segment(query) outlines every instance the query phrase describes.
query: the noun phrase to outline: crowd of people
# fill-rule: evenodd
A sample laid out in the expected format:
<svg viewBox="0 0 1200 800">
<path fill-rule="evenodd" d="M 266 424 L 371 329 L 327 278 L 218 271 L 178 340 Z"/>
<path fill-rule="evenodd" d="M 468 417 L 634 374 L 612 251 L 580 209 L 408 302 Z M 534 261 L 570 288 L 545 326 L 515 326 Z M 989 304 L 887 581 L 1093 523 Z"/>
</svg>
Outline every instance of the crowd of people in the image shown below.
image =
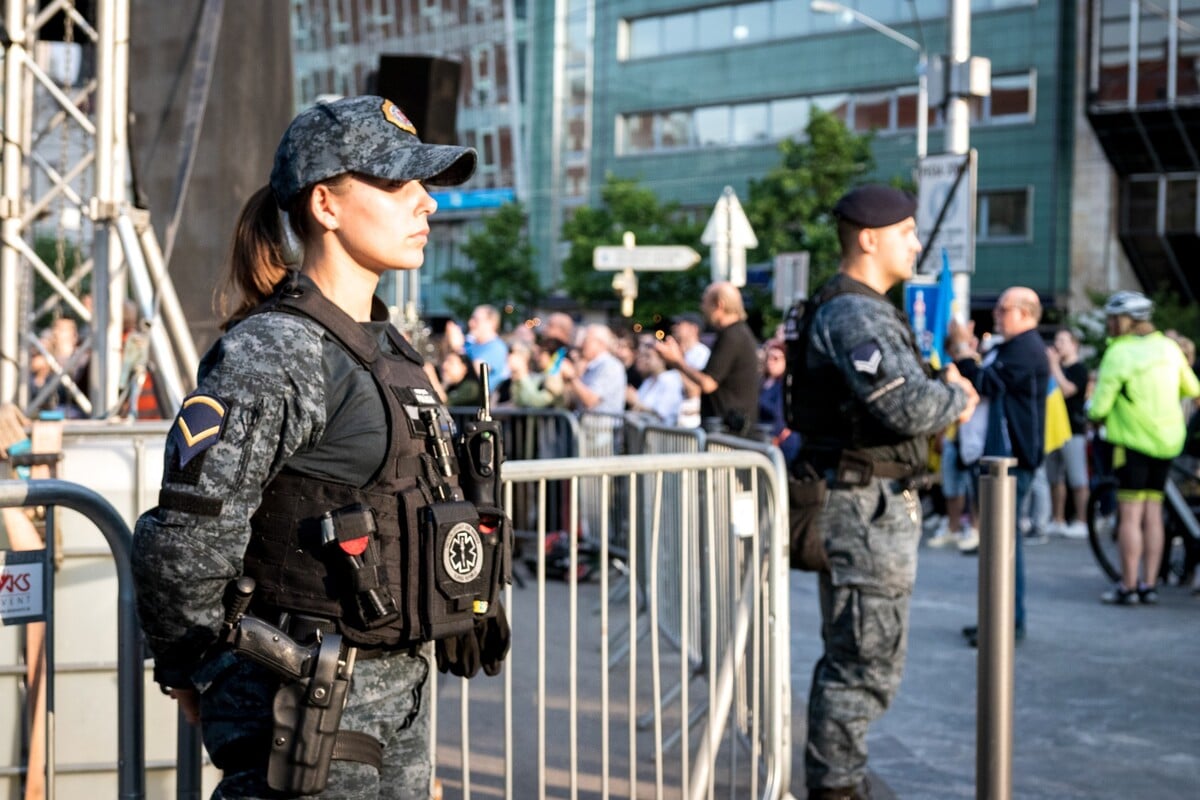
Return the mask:
<svg viewBox="0 0 1200 800">
<path fill-rule="evenodd" d="M 728 282 L 715 282 L 698 299 L 699 312 L 685 311 L 673 316 L 667 329 L 638 331 L 597 322 L 579 323 L 563 312 L 553 312 L 536 324 L 520 325 L 503 336 L 499 331 L 500 313 L 491 305 L 480 305 L 471 313 L 466 334 L 455 321 L 448 322 L 437 345 L 439 356 L 431 376 L 445 403 L 457 407 L 476 405 L 481 401 L 480 366 L 488 366 L 491 402 L 519 408 L 556 408 L 619 417 L 629 412 L 652 423 L 684 428 L 698 427 L 770 440 L 780 445 L 790 457 L 799 451 L 800 437 L 792 435 L 784 420 L 782 382 L 785 363 L 783 344 L 777 335 L 760 344 L 747 324 L 741 292 Z"/>
</svg>

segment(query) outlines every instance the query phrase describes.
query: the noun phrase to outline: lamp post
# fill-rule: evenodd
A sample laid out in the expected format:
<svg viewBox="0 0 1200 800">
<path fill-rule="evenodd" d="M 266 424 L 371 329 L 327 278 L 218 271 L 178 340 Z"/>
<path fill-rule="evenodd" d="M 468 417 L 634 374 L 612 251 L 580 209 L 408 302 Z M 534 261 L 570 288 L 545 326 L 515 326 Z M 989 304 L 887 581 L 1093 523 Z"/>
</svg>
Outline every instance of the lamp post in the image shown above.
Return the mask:
<svg viewBox="0 0 1200 800">
<path fill-rule="evenodd" d="M 811 10 L 818 13 L 839 14 L 847 16 L 916 52 L 918 56 L 917 137 L 917 159 L 923 159 L 927 154 L 928 116 L 927 55 L 923 46 L 913 39 L 891 28 L 866 14 L 831 0 L 812 0 L 810 4 Z"/>
</svg>

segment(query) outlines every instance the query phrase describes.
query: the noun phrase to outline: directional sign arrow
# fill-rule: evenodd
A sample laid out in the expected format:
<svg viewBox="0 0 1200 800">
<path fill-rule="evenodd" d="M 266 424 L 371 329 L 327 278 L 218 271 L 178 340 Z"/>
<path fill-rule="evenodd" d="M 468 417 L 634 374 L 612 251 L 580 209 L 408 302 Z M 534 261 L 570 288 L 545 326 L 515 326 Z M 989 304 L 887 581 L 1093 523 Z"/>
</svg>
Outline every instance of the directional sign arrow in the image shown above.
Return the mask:
<svg viewBox="0 0 1200 800">
<path fill-rule="evenodd" d="M 679 271 L 687 269 L 700 262 L 701 256 L 694 249 L 683 245 L 625 247 L 621 246 L 599 246 L 593 249 L 593 265 L 595 269 L 603 271 L 617 271 L 627 269 L 650 271 Z"/>
<path fill-rule="evenodd" d="M 713 281 L 727 280 L 739 287 L 744 286 L 746 282 L 745 251 L 758 247 L 758 240 L 733 188 L 726 185 L 712 212 L 700 241 L 711 246 L 710 257 Z"/>
</svg>

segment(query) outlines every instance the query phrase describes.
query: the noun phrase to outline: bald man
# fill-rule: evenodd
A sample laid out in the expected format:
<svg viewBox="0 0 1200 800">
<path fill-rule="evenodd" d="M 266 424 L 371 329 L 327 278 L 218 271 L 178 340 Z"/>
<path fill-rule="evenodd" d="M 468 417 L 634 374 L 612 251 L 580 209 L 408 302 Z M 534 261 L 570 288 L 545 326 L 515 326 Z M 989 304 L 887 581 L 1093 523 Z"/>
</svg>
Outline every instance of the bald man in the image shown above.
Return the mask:
<svg viewBox="0 0 1200 800">
<path fill-rule="evenodd" d="M 1045 344 L 1037 330 L 1043 309 L 1037 294 L 1030 288 L 1017 286 L 1005 290 L 993 308 L 993 333 L 1004 339 L 982 362 L 974 383 L 981 397 L 989 398 L 989 414 L 997 413 L 996 402 L 1002 400 L 1005 433 L 1011 454 L 1017 461 L 1017 467 L 1008 473 L 1016 478 L 1017 508 L 1021 508 L 1030 492 L 1035 472 L 1044 460 L 1045 407 L 1050 370 Z M 1018 642 L 1025 637 L 1025 575 L 1022 536 L 1018 530 L 1016 537 L 1015 637 Z M 952 325 L 945 346 L 952 352 L 974 338 L 971 329 Z M 968 626 L 962 630 L 969 646 L 977 646 L 978 626 Z"/>
<path fill-rule="evenodd" d="M 701 311 L 718 333 L 705 368 L 699 369 L 688 363 L 680 343 L 671 335 L 656 345 L 659 354 L 667 365 L 701 388 L 701 420 L 720 419 L 724 431 L 741 436 L 751 436 L 757 422 L 758 397 L 760 382 L 756 339 L 745 321 L 747 317 L 740 290 L 730 282 L 714 282 L 706 288 L 701 301 Z"/>
</svg>

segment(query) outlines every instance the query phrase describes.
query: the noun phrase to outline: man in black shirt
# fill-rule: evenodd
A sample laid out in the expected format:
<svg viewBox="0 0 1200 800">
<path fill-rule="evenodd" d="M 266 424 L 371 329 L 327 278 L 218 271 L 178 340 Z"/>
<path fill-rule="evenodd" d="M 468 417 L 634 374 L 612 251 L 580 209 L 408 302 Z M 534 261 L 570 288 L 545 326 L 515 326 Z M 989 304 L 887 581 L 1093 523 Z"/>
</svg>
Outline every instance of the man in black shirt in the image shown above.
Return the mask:
<svg viewBox="0 0 1200 800">
<path fill-rule="evenodd" d="M 657 344 L 658 351 L 668 366 L 678 370 L 688 379 L 701 387 L 701 415 L 703 420 L 714 418 L 720 419 L 725 431 L 746 437 L 752 433 L 757 422 L 757 411 L 760 376 L 757 357 L 757 341 L 745 321 L 747 317 L 739 289 L 729 282 L 718 282 L 708 285 L 701 302 L 701 309 L 710 324 L 719 330 L 709 360 L 702 371 L 687 364 L 678 342 L 672 336 Z"/>
</svg>

